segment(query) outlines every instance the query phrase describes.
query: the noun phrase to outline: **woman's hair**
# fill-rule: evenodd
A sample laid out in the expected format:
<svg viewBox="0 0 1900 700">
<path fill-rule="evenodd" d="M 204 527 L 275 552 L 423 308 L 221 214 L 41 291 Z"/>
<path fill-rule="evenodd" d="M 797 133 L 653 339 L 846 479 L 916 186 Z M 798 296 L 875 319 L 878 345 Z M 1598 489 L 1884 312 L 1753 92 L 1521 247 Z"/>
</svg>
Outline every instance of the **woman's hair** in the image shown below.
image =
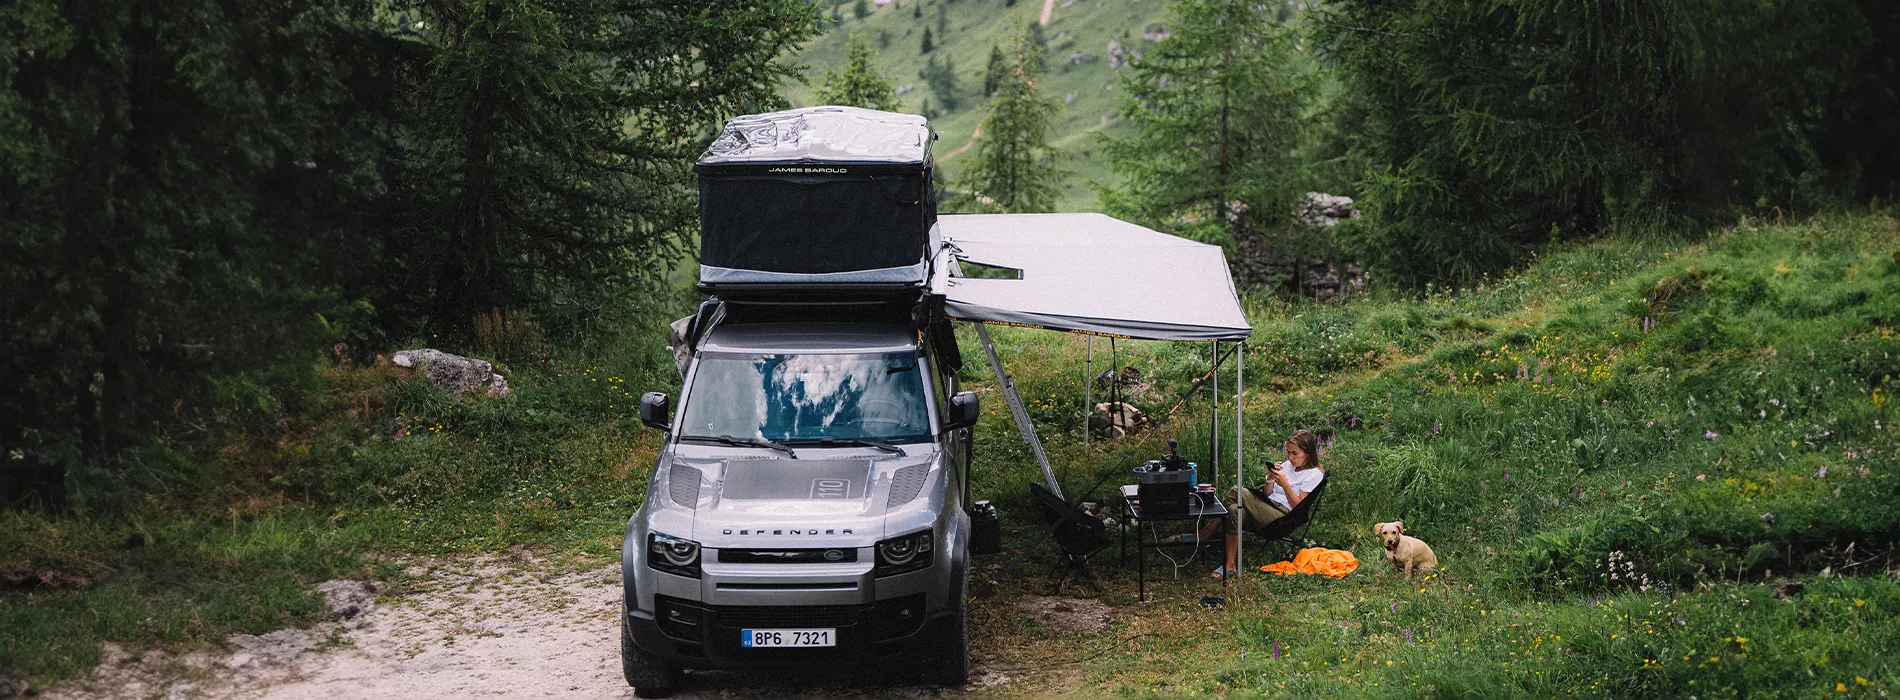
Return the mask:
<svg viewBox="0 0 1900 700">
<path fill-rule="evenodd" d="M 1320 467 L 1320 457 L 1317 436 L 1309 430 L 1301 429 L 1296 431 L 1285 441 L 1296 446 L 1307 455 L 1306 463 L 1295 468 L 1301 470 Z"/>
</svg>

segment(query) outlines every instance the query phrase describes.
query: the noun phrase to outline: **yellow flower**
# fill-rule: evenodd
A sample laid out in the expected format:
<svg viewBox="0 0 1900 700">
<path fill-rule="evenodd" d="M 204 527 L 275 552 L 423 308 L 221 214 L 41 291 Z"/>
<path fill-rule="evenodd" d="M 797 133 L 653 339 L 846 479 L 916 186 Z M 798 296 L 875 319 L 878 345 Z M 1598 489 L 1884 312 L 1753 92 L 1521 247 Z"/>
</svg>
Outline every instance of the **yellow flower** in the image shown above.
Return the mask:
<svg viewBox="0 0 1900 700">
<path fill-rule="evenodd" d="M 1836 688 L 1837 692 L 1846 692 L 1846 687 L 1844 683 L 1838 683 Z"/>
<path fill-rule="evenodd" d="M 1862 686 L 1867 686 L 1871 685 L 1870 681 L 1860 676 L 1856 676 L 1855 680 L 1857 685 Z"/>
</svg>

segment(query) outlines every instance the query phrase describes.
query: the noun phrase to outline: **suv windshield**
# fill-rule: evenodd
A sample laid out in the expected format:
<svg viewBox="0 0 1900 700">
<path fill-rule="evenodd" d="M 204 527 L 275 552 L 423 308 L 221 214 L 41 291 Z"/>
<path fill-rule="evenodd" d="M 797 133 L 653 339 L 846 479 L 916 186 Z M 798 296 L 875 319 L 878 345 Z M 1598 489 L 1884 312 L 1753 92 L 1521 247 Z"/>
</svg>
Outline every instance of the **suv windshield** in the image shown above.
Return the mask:
<svg viewBox="0 0 1900 700">
<path fill-rule="evenodd" d="M 910 353 L 866 354 L 786 354 L 752 355 L 707 352 L 700 357 L 678 431 L 684 437 L 714 437 L 761 438 L 774 441 L 831 439 L 865 439 L 897 443 L 927 441 L 930 433 L 925 388 L 917 356 Z"/>
</svg>

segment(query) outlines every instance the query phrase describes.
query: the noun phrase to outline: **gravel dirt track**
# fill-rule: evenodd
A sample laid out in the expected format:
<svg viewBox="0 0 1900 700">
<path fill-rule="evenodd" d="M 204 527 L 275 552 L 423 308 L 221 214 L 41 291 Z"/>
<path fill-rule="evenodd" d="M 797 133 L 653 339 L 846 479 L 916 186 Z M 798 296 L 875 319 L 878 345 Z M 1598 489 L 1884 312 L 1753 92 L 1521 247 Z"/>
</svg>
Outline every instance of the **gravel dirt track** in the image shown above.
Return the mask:
<svg viewBox="0 0 1900 700">
<path fill-rule="evenodd" d="M 338 619 L 304 630 L 281 630 L 263 635 L 234 635 L 229 650 L 169 657 L 160 651 L 134 656 L 110 644 L 93 679 L 46 690 L 46 698 L 257 698 L 296 700 L 465 698 L 469 697 L 632 698 L 620 670 L 617 619 L 620 591 L 618 565 L 556 573 L 490 560 L 410 563 L 402 590 L 375 594 L 375 584 L 351 581 L 326 583 L 322 589 Z M 691 673 L 679 698 L 772 697 L 932 697 L 965 693 L 855 674 L 802 672 L 798 673 Z"/>
</svg>

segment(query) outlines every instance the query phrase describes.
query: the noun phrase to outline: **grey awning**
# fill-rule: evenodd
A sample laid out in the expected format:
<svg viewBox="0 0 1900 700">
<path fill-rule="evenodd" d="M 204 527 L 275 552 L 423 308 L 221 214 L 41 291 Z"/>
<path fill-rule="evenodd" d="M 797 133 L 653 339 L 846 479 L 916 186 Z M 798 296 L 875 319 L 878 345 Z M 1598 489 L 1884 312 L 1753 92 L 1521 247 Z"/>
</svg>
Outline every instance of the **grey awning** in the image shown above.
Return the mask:
<svg viewBox="0 0 1900 700">
<path fill-rule="evenodd" d="M 1097 213 L 1061 214 L 945 215 L 939 217 L 945 254 L 959 260 L 1022 271 L 1020 280 L 961 277 L 941 256 L 936 263 L 933 290 L 945 296 L 947 315 L 955 319 L 1144 339 L 1201 341 L 1245 339 L 1252 331 L 1242 311 L 1221 248 L 1158 232 Z"/>
</svg>

